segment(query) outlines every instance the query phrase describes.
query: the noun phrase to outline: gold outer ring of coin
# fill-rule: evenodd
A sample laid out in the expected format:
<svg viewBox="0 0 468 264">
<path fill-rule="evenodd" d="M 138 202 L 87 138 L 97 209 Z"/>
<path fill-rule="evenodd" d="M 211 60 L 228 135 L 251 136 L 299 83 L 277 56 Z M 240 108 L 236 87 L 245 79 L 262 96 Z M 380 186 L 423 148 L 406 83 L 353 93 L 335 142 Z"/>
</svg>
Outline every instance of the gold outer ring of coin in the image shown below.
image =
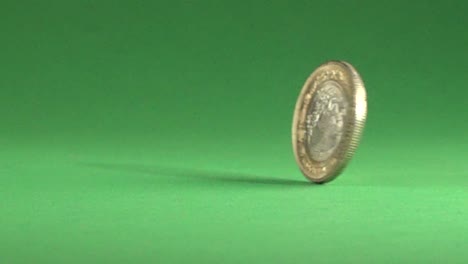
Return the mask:
<svg viewBox="0 0 468 264">
<path fill-rule="evenodd" d="M 332 180 L 338 176 L 346 166 L 353 155 L 358 144 L 362 133 L 367 113 L 366 91 L 362 80 L 355 68 L 349 63 L 342 61 L 329 61 L 318 67 L 309 77 L 306 81 L 301 91 L 295 107 L 292 130 L 292 137 L 293 149 L 296 161 L 301 171 L 306 178 L 316 183 L 324 183 Z M 324 81 L 332 80 L 336 81 L 348 102 L 347 117 L 343 127 L 343 133 L 341 139 L 336 148 L 329 158 L 323 161 L 317 161 L 311 158 L 307 151 L 306 134 L 306 116 L 315 92 Z"/>
</svg>

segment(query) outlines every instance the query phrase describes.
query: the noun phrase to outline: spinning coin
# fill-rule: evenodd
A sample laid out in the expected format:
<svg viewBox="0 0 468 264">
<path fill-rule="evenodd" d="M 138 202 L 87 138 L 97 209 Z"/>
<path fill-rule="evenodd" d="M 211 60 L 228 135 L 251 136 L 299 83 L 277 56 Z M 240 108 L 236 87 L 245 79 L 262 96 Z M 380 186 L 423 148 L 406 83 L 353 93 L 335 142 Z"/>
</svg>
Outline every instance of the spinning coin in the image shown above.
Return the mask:
<svg viewBox="0 0 468 264">
<path fill-rule="evenodd" d="M 351 64 L 341 61 L 330 61 L 317 68 L 306 81 L 301 91 L 295 108 L 292 131 L 293 148 L 296 160 L 302 173 L 310 180 L 319 183 L 330 181 L 340 174 L 354 153 L 362 132 L 366 117 L 367 108 L 365 87 L 359 75 Z"/>
</svg>

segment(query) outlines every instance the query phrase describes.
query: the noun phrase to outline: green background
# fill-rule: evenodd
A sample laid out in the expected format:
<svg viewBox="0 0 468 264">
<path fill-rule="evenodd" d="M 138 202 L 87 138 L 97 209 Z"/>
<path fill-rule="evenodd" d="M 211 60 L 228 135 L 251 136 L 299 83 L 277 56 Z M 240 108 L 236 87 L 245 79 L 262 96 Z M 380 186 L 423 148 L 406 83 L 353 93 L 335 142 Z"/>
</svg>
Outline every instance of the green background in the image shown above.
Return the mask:
<svg viewBox="0 0 468 264">
<path fill-rule="evenodd" d="M 76 263 L 97 262 L 155 263 L 260 263 L 369 262 L 468 263 L 468 190 L 467 137 L 468 1 L 46 1 L 24 1 L 2 0 L 0 4 L 0 255 L 0 263 Z M 290 134 L 294 105 L 305 79 L 320 64 L 331 59 L 347 60 L 362 74 L 368 93 L 368 120 L 361 143 L 352 162 L 340 177 L 326 185 L 310 185 L 298 170 L 292 153 Z"/>
</svg>

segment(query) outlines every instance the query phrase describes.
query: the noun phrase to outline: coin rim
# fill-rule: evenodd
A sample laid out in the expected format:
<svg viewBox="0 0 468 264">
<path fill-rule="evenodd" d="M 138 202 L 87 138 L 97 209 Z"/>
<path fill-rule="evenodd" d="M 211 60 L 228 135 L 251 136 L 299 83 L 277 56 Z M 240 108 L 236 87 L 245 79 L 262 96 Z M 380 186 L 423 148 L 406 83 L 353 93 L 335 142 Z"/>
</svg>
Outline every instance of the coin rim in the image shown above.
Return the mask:
<svg viewBox="0 0 468 264">
<path fill-rule="evenodd" d="M 346 166 L 352 157 L 356 149 L 362 134 L 367 114 L 367 104 L 365 87 L 361 77 L 354 67 L 349 62 L 332 60 L 322 64 L 311 73 L 304 84 L 302 88 L 295 107 L 292 128 L 292 140 L 295 159 L 303 175 L 308 179 L 316 183 L 324 183 L 332 180 L 337 177 Z M 345 146 L 339 146 L 334 153 L 343 153 L 342 157 L 333 168 L 329 169 L 323 176 L 314 175 L 310 170 L 305 169 L 299 157 L 297 136 L 300 119 L 300 114 L 305 94 L 309 91 L 312 82 L 314 74 L 324 67 L 328 66 L 331 64 L 336 65 L 350 76 L 350 87 L 347 88 L 351 94 L 350 99 L 350 108 L 351 118 L 344 129 L 343 136 L 340 145 L 347 143 Z M 331 159 L 330 158 L 323 162 L 324 164 Z M 321 163 L 316 161 L 316 163 Z"/>
</svg>

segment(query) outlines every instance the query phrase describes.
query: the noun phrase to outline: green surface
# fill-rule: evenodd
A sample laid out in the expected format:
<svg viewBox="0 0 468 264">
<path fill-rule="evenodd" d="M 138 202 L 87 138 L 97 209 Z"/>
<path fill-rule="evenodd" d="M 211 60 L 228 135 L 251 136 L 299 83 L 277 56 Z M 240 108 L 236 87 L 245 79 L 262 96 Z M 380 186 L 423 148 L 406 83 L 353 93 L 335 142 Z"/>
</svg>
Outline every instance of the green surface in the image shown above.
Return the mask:
<svg viewBox="0 0 468 264">
<path fill-rule="evenodd" d="M 467 1 L 390 2 L 370 1 L 225 1 L 29 1 L 2 1 L 0 8 L 0 145 L 0 263 L 319 263 L 468 263 L 468 150 L 467 76 L 468 62 Z M 326 185 L 310 185 L 297 169 L 291 149 L 290 134 L 293 108 L 303 82 L 313 69 L 328 59 L 348 60 L 360 71 L 368 91 L 368 120 L 362 142 L 351 164 L 338 179 Z"/>
</svg>

